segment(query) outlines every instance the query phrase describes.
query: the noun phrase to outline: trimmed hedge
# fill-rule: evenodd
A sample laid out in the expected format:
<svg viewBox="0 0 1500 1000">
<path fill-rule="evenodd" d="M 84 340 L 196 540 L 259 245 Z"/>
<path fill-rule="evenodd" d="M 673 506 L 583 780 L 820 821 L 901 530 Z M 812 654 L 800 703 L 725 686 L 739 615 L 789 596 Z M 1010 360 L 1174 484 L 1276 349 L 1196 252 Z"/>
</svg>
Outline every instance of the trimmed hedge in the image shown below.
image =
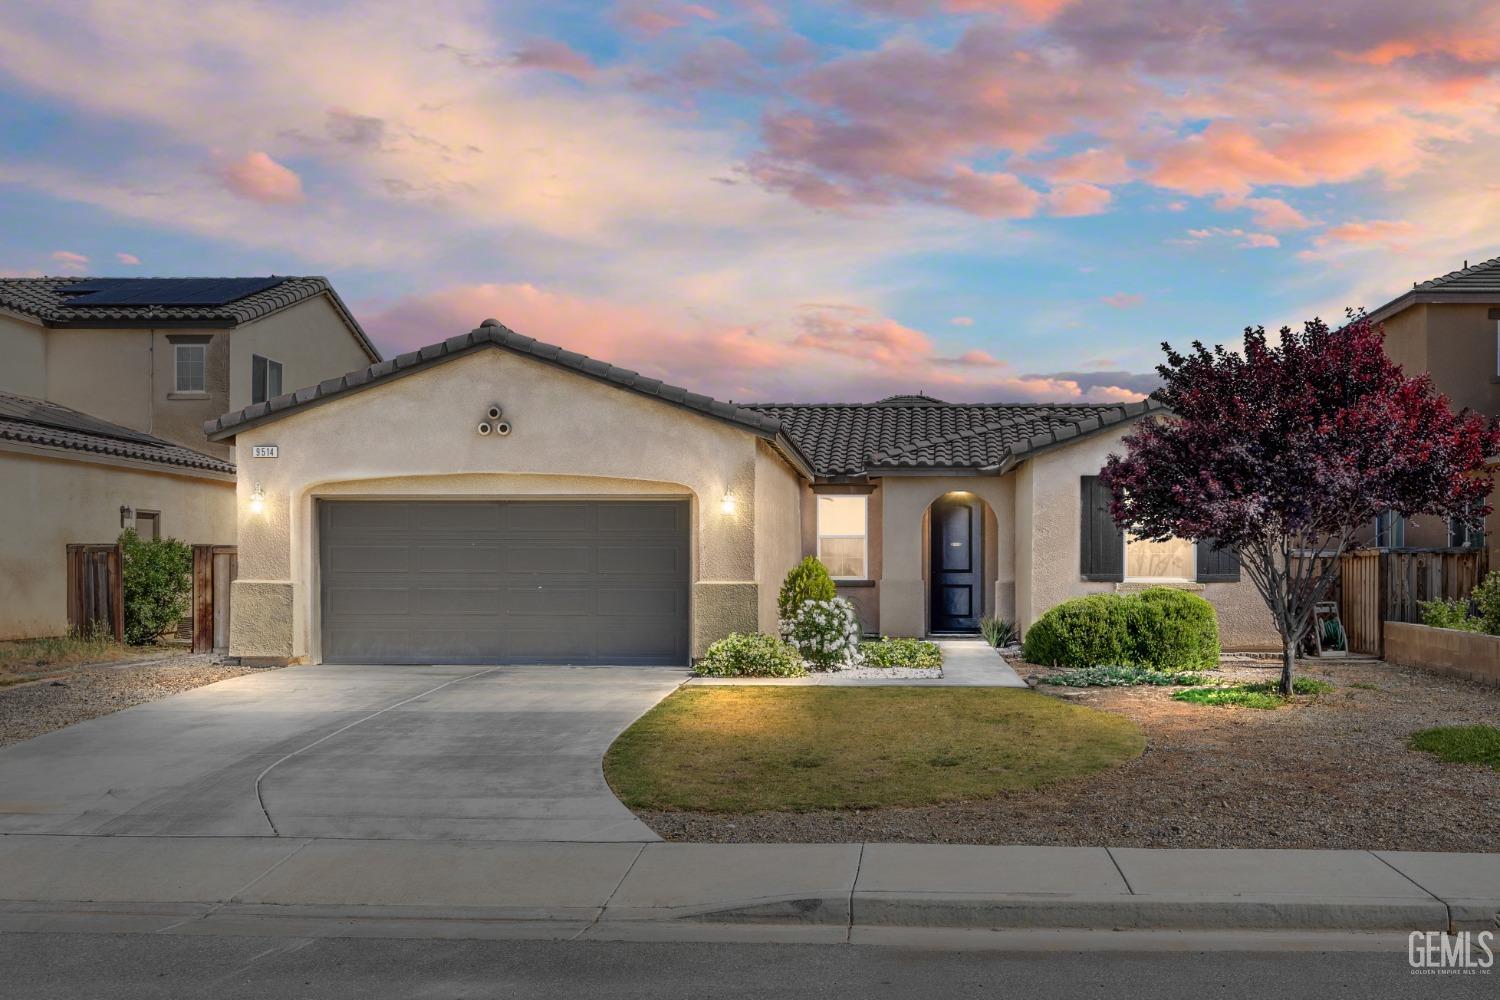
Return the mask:
<svg viewBox="0 0 1500 1000">
<path fill-rule="evenodd" d="M 705 656 L 694 665 L 693 672 L 700 676 L 730 677 L 735 676 L 793 677 L 805 676 L 806 671 L 802 658 L 795 649 L 777 637 L 759 633 L 733 633 L 710 645 Z"/>
<path fill-rule="evenodd" d="M 1194 594 L 1170 588 L 1152 588 L 1133 594 L 1097 594 L 1065 601 L 1046 612 L 1027 630 L 1024 639 L 1024 657 L 1030 662 L 1051 666 L 1090 667 L 1107 664 L 1141 666 L 1166 671 L 1211 669 L 1217 665 L 1220 651 L 1216 614 L 1212 604 Z"/>
</svg>

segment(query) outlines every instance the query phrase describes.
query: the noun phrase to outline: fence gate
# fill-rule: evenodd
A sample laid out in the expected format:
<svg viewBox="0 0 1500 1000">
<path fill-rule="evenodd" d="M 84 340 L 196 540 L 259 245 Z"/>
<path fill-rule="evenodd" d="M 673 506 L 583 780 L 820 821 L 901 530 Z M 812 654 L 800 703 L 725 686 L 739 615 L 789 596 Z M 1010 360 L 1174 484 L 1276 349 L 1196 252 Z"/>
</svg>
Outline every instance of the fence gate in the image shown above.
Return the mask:
<svg viewBox="0 0 1500 1000">
<path fill-rule="evenodd" d="M 124 640 L 122 557 L 120 545 L 112 544 L 66 544 L 67 571 L 66 575 L 67 613 L 70 631 L 85 634 L 99 628 L 119 642 Z"/>
<path fill-rule="evenodd" d="M 237 575 L 237 550 L 235 546 L 211 545 L 193 545 L 192 610 L 192 648 L 194 652 L 224 652 L 228 650 L 231 609 L 230 597 L 232 584 Z"/>
<path fill-rule="evenodd" d="M 1466 598 L 1488 570 L 1486 549 L 1454 548 L 1413 548 L 1391 549 L 1368 548 L 1347 551 L 1341 556 L 1338 589 L 1340 612 L 1351 651 L 1383 656 L 1383 622 L 1418 622 L 1420 615 L 1419 603 L 1432 600 Z"/>
</svg>

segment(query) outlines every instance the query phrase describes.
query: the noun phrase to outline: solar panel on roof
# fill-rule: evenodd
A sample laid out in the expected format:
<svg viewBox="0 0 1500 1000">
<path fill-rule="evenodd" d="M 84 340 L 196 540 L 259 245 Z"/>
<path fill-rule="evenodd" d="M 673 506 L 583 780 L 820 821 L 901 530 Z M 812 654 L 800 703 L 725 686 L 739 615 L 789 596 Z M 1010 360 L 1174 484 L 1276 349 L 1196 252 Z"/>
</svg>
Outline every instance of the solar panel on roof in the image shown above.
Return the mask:
<svg viewBox="0 0 1500 1000">
<path fill-rule="evenodd" d="M 67 298 L 65 305 L 71 307 L 113 306 L 216 306 L 225 305 L 277 285 L 287 280 L 281 276 L 239 278 L 103 278 L 74 283 L 59 289 Z"/>
</svg>

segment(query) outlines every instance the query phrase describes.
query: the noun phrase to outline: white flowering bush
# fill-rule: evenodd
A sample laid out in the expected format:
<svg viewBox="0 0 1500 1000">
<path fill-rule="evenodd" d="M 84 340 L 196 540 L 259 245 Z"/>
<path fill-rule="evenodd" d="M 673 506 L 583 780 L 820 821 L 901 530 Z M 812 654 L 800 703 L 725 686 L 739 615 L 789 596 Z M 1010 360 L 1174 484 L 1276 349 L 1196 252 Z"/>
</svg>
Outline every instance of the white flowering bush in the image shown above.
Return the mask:
<svg viewBox="0 0 1500 1000">
<path fill-rule="evenodd" d="M 835 670 L 859 663 L 860 624 L 852 604 L 845 599 L 836 597 L 830 600 L 812 600 L 802 603 L 789 618 L 780 622 L 782 635 L 814 669 Z"/>
</svg>

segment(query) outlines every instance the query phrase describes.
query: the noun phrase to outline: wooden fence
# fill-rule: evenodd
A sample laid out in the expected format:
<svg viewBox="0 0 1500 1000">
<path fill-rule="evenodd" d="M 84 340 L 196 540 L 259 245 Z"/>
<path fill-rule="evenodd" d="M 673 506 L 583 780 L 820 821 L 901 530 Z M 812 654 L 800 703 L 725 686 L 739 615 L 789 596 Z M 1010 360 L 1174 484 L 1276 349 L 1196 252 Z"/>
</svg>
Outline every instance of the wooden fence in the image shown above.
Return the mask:
<svg viewBox="0 0 1500 1000">
<path fill-rule="evenodd" d="M 1465 598 L 1489 570 L 1486 549 L 1452 548 L 1369 548 L 1351 550 L 1342 555 L 1335 593 L 1352 652 L 1384 655 L 1383 623 L 1389 621 L 1410 623 L 1420 621 L 1419 603 L 1428 600 Z"/>
<path fill-rule="evenodd" d="M 119 544 L 67 544 L 66 549 L 66 579 L 67 615 L 70 631 L 87 634 L 97 629 L 111 635 L 121 643 L 124 638 L 124 624 L 121 550 Z"/>
<path fill-rule="evenodd" d="M 224 652 L 228 649 L 231 608 L 230 600 L 231 586 L 237 574 L 237 550 L 235 546 L 206 545 L 193 545 L 192 595 L 192 648 L 194 652 Z"/>
</svg>

